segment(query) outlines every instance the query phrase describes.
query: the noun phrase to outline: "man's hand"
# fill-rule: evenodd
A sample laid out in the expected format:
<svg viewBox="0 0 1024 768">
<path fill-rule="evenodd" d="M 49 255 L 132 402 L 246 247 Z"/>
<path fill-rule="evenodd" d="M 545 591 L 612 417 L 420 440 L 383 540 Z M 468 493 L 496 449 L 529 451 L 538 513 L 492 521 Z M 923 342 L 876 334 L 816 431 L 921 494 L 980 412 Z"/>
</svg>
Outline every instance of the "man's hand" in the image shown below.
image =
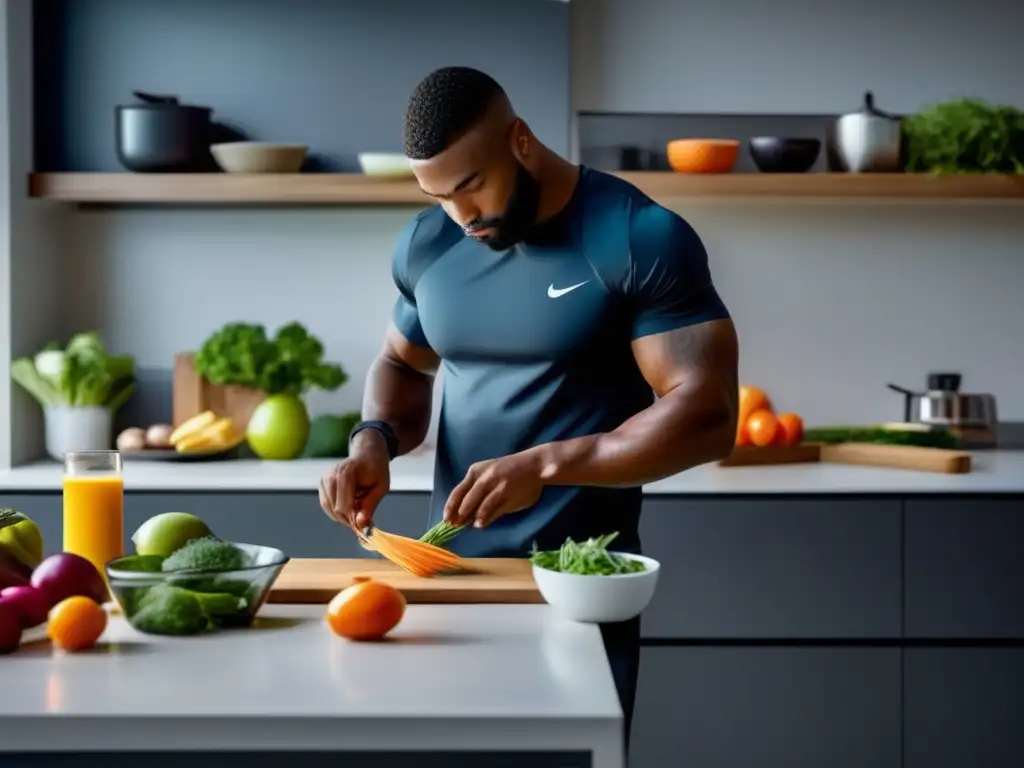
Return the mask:
<svg viewBox="0 0 1024 768">
<path fill-rule="evenodd" d="M 349 458 L 342 461 L 324 475 L 320 482 L 319 494 L 321 507 L 328 516 L 345 525 L 354 524 L 362 530 L 371 524 L 376 508 L 390 488 L 389 454 L 383 436 L 372 430 L 363 430 L 354 439 Z"/>
<path fill-rule="evenodd" d="M 453 490 L 445 506 L 444 519 L 452 525 L 472 525 L 478 529 L 488 525 L 503 515 L 525 510 L 538 502 L 543 491 L 542 464 L 539 453 L 531 450 L 496 459 L 481 462 L 471 466 L 462 482 Z"/>
</svg>

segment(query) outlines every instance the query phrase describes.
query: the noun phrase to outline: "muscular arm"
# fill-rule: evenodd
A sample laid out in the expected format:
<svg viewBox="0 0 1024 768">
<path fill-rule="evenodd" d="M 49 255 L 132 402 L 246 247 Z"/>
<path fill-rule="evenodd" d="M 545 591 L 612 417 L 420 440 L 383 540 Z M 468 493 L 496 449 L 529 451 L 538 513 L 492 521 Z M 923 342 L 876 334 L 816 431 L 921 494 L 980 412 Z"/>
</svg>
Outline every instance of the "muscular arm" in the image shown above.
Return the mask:
<svg viewBox="0 0 1024 768">
<path fill-rule="evenodd" d="M 387 422 L 397 434 L 400 455 L 413 450 L 423 442 L 430 425 L 433 381 L 439 361 L 437 355 L 430 349 L 414 345 L 392 324 L 388 329 L 382 349 L 368 371 L 362 410 L 363 420 L 379 420 Z M 367 430 L 356 435 L 356 441 L 382 439 L 378 433 Z"/>
<path fill-rule="evenodd" d="M 721 319 L 639 338 L 633 342 L 634 356 L 644 376 L 660 399 L 610 432 L 539 446 L 533 450 L 542 463 L 542 479 L 548 485 L 634 486 L 653 482 L 697 465 L 721 458 L 731 453 L 736 430 L 738 343 L 732 320 Z"/>
</svg>

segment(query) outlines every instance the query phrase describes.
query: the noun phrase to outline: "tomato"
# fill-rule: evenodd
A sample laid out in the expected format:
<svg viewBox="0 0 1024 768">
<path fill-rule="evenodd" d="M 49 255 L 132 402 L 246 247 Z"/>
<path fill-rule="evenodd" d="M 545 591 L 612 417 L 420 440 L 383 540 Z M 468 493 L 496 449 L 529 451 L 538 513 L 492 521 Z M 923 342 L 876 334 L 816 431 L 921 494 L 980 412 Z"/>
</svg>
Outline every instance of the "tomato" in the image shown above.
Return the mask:
<svg viewBox="0 0 1024 768">
<path fill-rule="evenodd" d="M 380 640 L 400 622 L 404 615 L 406 607 L 405 597 L 399 590 L 388 584 L 363 577 L 357 577 L 354 584 L 335 595 L 327 606 L 326 617 L 327 624 L 336 635 L 350 640 L 367 641 Z"/>
<path fill-rule="evenodd" d="M 760 447 L 772 445 L 779 430 L 779 423 L 776 417 L 768 409 L 760 409 L 751 414 L 746 422 L 746 427 L 753 445 Z"/>
<path fill-rule="evenodd" d="M 773 407 L 769 398 L 764 390 L 753 386 L 744 385 L 739 387 L 738 403 L 739 407 L 738 412 L 738 423 L 745 426 L 750 416 L 750 415 L 757 411 L 762 410 L 773 411 Z"/>
<path fill-rule="evenodd" d="M 780 428 L 778 437 L 780 444 L 787 445 L 795 445 L 800 443 L 803 438 L 804 427 L 802 418 L 798 414 L 792 413 L 782 413 L 777 416 Z"/>
<path fill-rule="evenodd" d="M 738 422 L 735 444 L 736 447 L 742 447 L 751 445 L 749 432 L 745 423 L 743 422 Z"/>
</svg>

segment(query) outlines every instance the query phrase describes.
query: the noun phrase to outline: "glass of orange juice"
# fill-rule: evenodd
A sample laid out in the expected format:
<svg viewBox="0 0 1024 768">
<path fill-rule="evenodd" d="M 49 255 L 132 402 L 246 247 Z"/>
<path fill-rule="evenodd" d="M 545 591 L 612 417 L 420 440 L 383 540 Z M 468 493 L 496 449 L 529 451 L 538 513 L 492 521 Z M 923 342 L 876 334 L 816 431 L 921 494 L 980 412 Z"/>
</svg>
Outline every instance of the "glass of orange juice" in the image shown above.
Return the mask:
<svg viewBox="0 0 1024 768">
<path fill-rule="evenodd" d="M 91 450 L 65 453 L 64 462 L 63 493 L 63 550 L 87 558 L 105 578 L 105 563 L 123 555 L 124 524 L 123 519 L 123 486 L 122 463 L 119 452 L 115 450 Z"/>
</svg>

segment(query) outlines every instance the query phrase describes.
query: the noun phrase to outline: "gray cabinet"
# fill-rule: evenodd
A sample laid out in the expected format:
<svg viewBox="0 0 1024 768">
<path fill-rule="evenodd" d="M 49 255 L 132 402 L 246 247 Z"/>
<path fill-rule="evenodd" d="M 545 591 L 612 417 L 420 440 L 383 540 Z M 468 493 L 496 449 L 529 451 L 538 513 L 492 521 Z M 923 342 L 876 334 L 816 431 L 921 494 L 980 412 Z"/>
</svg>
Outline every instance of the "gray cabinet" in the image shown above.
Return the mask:
<svg viewBox="0 0 1024 768">
<path fill-rule="evenodd" d="M 643 617 L 645 638 L 899 638 L 901 627 L 901 508 L 898 500 L 725 498 L 706 499 L 646 497 L 640 529 L 645 553 L 662 562 L 658 592 Z"/>
<path fill-rule="evenodd" d="M 905 748 L 904 768 L 1019 768 L 1024 765 L 1024 648 L 923 648 L 906 650 L 904 666 Z"/>
<path fill-rule="evenodd" d="M 900 649 L 647 647 L 643 649 L 629 768 L 822 768 L 899 768 L 901 761 Z"/>
<path fill-rule="evenodd" d="M 230 540 L 270 545 L 280 548 L 292 557 L 362 557 L 370 554 L 359 545 L 352 533 L 326 516 L 320 508 L 317 494 L 307 492 L 205 493 L 126 492 L 125 497 L 125 551 L 131 551 L 130 536 L 143 521 L 156 514 L 168 511 L 186 511 L 196 514 L 208 523 L 217 535 Z M 59 493 L 13 494 L 0 497 L 0 505 L 18 508 L 40 524 L 48 554 L 62 549 L 61 498 Z M 377 512 L 377 518 L 387 530 L 404 535 L 419 536 L 426 530 L 429 495 L 424 493 L 393 493 L 384 499 Z"/>
<path fill-rule="evenodd" d="M 966 499 L 908 500 L 905 505 L 905 631 L 907 638 L 952 639 L 1024 639 L 1024 500 Z"/>
</svg>

